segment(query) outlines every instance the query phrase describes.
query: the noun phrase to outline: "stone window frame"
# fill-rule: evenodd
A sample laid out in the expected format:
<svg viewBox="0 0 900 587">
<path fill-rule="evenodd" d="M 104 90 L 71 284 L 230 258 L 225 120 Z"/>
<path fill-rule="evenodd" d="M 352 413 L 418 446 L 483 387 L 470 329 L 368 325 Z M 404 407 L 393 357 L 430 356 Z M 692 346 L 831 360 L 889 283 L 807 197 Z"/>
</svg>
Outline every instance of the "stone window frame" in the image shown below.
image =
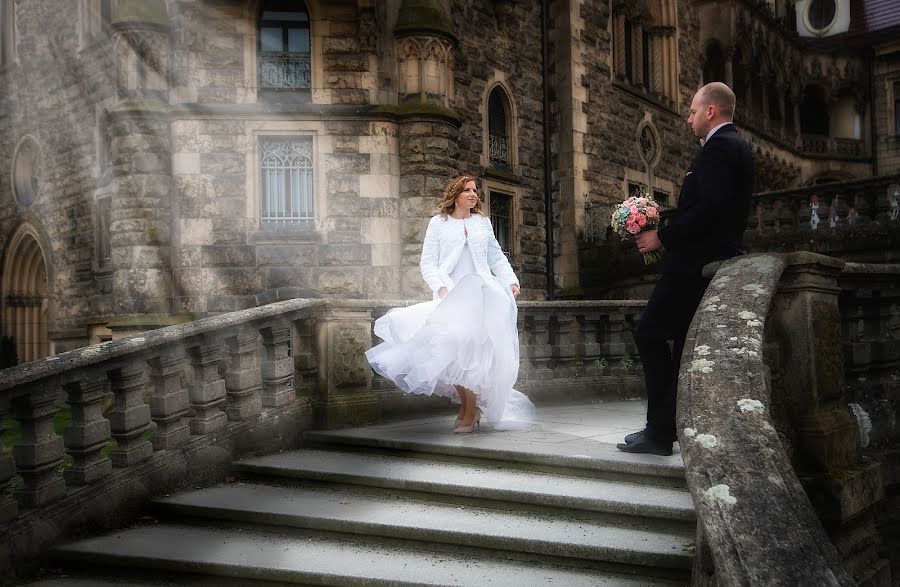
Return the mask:
<svg viewBox="0 0 900 587">
<path fill-rule="evenodd" d="M 118 5 L 118 0 L 79 0 L 79 13 L 78 26 L 79 48 L 84 49 L 109 32 L 109 27 Z M 106 7 L 106 17 L 102 14 Z"/>
<path fill-rule="evenodd" d="M 886 93 L 887 99 L 887 118 L 893 126 L 892 132 L 890 136 L 895 139 L 900 140 L 900 77 L 891 77 L 886 80 L 887 89 Z"/>
<path fill-rule="evenodd" d="M 520 203 L 521 197 L 520 188 L 508 183 L 488 178 L 482 180 L 481 190 L 483 202 L 483 212 L 490 219 L 490 212 L 491 194 L 495 191 L 510 197 L 509 239 L 511 244 L 508 256 L 509 262 L 515 266 L 521 258 L 521 245 L 519 235 L 521 208 Z"/>
<path fill-rule="evenodd" d="M 515 94 L 507 81 L 504 73 L 495 70 L 492 76 L 490 77 L 483 93 L 480 107 L 482 120 L 482 143 L 481 166 L 486 169 L 495 169 L 518 175 L 519 164 L 518 153 L 518 108 L 514 98 Z M 489 100 L 492 93 L 496 88 L 501 88 L 505 95 L 507 110 L 507 118 L 506 122 L 509 157 L 509 170 L 495 167 L 490 160 L 489 115 Z"/>
<path fill-rule="evenodd" d="M 19 61 L 18 54 L 18 38 L 16 2 L 3 0 L 0 4 L 0 69 L 6 68 L 18 65 Z"/>
<path fill-rule="evenodd" d="M 613 80 L 640 93 L 652 95 L 674 104 L 678 104 L 680 91 L 678 12 L 674 0 L 648 0 L 643 8 L 626 0 L 614 0 L 612 4 L 613 15 L 609 18 L 612 50 L 611 76 Z M 630 32 L 630 46 L 626 46 L 628 34 Z M 645 57 L 645 45 L 651 55 Z"/>
<path fill-rule="evenodd" d="M 112 121 L 110 112 L 114 103 L 113 99 L 107 99 L 95 105 L 94 111 L 95 121 L 94 139 L 95 147 L 94 175 L 98 188 L 109 184 L 111 180 L 112 160 Z"/>
<path fill-rule="evenodd" d="M 328 23 L 322 19 L 324 11 L 319 0 L 305 0 L 309 21 L 311 76 L 310 89 L 294 90 L 296 92 L 309 93 L 311 103 L 320 104 L 333 104 L 331 90 L 324 87 L 324 42 L 328 27 Z M 247 94 L 241 100 L 240 95 L 237 101 L 244 103 L 258 103 L 260 91 L 258 84 L 258 21 L 263 0 L 255 0 L 244 6 L 244 42 L 243 47 L 244 79 Z M 291 92 L 281 92 L 282 96 Z"/>
<path fill-rule="evenodd" d="M 252 221 L 254 242 L 282 242 L 282 240 L 319 242 L 325 228 L 327 199 L 323 161 L 331 152 L 331 137 L 325 134 L 324 123 L 316 121 L 266 121 L 255 124 L 248 130 L 247 139 L 250 146 L 246 154 L 246 172 L 245 185 L 247 218 Z M 260 143 L 268 138 L 274 139 L 292 137 L 311 137 L 313 157 L 313 221 L 279 226 L 264 226 L 261 222 L 261 199 L 262 195 L 261 178 Z"/>
<path fill-rule="evenodd" d="M 646 171 L 640 171 L 626 167 L 624 170 L 624 176 L 622 180 L 622 194 L 621 201 L 630 196 L 629 189 L 629 184 L 637 184 L 645 187 L 648 193 L 654 196 L 655 200 L 660 193 L 667 195 L 667 201 L 656 200 L 660 205 L 661 209 L 673 208 L 677 203 L 675 185 L 672 181 L 658 177 Z"/>
<path fill-rule="evenodd" d="M 93 219 L 95 240 L 94 242 L 93 269 L 95 273 L 107 273 L 113 270 L 110 226 L 112 219 L 112 191 L 107 189 L 95 194 Z M 108 204 L 109 217 L 104 217 L 104 208 Z"/>
<path fill-rule="evenodd" d="M 14 201 L 20 209 L 27 209 L 34 205 L 37 201 L 41 194 L 40 185 L 40 177 L 42 170 L 43 147 L 35 135 L 27 134 L 22 136 L 16 144 L 10 163 L 10 186 Z M 31 183 L 32 195 L 21 191 L 28 188 L 24 183 L 27 171 L 31 171 Z M 24 156 L 31 157 L 31 161 L 20 158 L 23 148 L 28 148 L 32 152 L 26 152 Z M 25 201 L 26 196 L 30 196 L 30 201 Z M 26 165 L 31 165 L 32 169 L 25 168 Z"/>
</svg>

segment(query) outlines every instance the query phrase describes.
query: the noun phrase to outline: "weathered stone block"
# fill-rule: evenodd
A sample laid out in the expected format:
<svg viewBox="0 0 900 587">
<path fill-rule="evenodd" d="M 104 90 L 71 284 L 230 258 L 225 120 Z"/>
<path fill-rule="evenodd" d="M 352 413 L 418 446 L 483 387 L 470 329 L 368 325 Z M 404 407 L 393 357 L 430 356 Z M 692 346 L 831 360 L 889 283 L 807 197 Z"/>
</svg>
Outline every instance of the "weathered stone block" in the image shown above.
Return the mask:
<svg viewBox="0 0 900 587">
<path fill-rule="evenodd" d="M 252 245 L 228 246 L 215 245 L 201 247 L 203 267 L 254 267 L 256 264 L 256 248 Z"/>
<path fill-rule="evenodd" d="M 369 265 L 371 261 L 371 249 L 369 245 L 357 245 L 346 244 L 342 245 L 322 245 L 319 249 L 319 258 L 321 266 Z"/>
<path fill-rule="evenodd" d="M 257 245 L 256 249 L 257 259 L 257 265 L 260 267 L 290 267 L 295 266 L 301 263 L 305 265 L 314 266 L 317 264 L 317 246 L 310 245 L 277 244 L 279 245 Z"/>
</svg>

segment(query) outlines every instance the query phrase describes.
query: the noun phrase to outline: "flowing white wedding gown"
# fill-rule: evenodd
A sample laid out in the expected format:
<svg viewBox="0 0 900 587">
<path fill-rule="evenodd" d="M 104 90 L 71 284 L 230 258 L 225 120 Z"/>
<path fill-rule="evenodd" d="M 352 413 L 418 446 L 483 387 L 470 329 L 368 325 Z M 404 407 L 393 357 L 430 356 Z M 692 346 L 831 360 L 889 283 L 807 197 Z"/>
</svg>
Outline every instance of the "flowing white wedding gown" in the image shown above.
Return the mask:
<svg viewBox="0 0 900 587">
<path fill-rule="evenodd" d="M 518 284 L 507 260 L 500 250 L 487 219 L 475 215 L 465 221 L 436 216 L 429 226 L 423 251 L 422 267 L 423 275 L 436 294 L 440 287 L 448 287 L 449 292 L 443 300 L 438 299 L 392 310 L 375 322 L 374 333 L 385 341 L 365 353 L 374 370 L 408 393 L 447 396 L 458 403 L 458 395 L 453 386 L 460 385 L 475 392 L 483 423 L 498 429 L 519 427 L 533 420 L 534 406 L 525 395 L 513 389 L 519 366 L 519 345 L 516 323 L 517 308 L 506 281 Z M 445 269 L 452 263 L 451 271 L 436 271 L 442 259 Z M 486 271 L 489 266 L 503 277 L 498 278 Z"/>
</svg>

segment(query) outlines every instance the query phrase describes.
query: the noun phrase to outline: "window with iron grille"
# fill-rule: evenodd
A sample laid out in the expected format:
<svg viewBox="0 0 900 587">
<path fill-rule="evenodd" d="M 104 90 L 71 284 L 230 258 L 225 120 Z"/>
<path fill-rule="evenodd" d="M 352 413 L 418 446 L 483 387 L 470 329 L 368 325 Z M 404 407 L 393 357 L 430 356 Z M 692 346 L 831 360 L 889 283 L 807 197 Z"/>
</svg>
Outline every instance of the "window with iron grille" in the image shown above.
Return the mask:
<svg viewBox="0 0 900 587">
<path fill-rule="evenodd" d="M 490 193 L 490 218 L 494 233 L 502 251 L 508 256 L 511 254 L 512 244 L 511 207 L 512 199 L 512 195 L 507 193 L 492 190 Z"/>
<path fill-rule="evenodd" d="M 292 137 L 290 138 L 269 138 L 260 141 L 261 199 L 261 209 L 260 218 L 262 224 L 297 223 L 314 220 L 313 153 L 312 137 Z"/>
<path fill-rule="evenodd" d="M 259 39 L 258 55 L 259 88 L 264 89 L 307 89 L 311 87 L 310 39 L 309 16 L 304 4 L 295 0 L 269 0 L 264 2 L 259 21 L 258 34 Z"/>
<path fill-rule="evenodd" d="M 508 127 L 508 111 L 506 95 L 501 88 L 497 87 L 489 94 L 488 109 L 489 145 L 489 158 L 492 166 L 508 170 L 511 169 L 510 146 Z"/>
</svg>

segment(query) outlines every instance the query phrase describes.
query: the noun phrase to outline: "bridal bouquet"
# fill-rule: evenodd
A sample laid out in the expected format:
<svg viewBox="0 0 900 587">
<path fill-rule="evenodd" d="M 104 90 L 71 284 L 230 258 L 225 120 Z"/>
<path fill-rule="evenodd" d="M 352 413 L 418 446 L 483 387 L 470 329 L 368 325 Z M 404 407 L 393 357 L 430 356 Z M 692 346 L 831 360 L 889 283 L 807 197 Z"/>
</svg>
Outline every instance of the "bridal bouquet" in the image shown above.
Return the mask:
<svg viewBox="0 0 900 587">
<path fill-rule="evenodd" d="M 656 228 L 659 223 L 659 205 L 652 197 L 646 196 L 642 188 L 636 194 L 630 197 L 616 207 L 611 216 L 611 225 L 614 231 L 624 240 L 632 238 L 642 231 Z M 643 254 L 645 265 L 654 263 L 661 258 L 661 253 L 656 251 Z"/>
</svg>

